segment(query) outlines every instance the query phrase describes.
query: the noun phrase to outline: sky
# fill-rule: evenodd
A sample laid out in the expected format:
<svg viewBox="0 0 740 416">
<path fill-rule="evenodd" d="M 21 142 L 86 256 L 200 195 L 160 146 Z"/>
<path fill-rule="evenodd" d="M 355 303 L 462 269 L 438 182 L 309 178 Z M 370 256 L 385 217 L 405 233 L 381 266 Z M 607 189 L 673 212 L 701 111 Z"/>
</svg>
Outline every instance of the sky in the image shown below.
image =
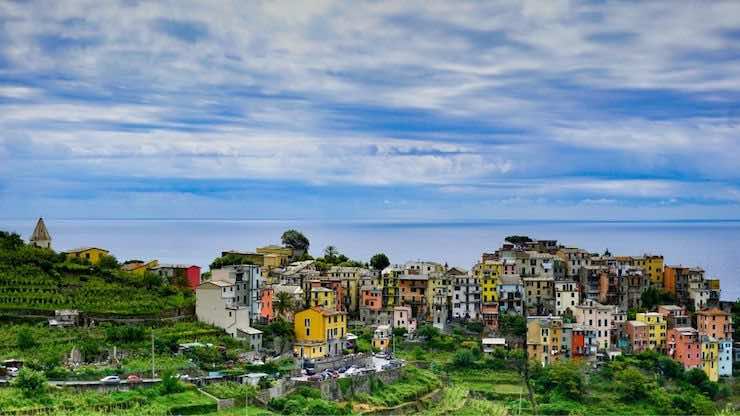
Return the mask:
<svg viewBox="0 0 740 416">
<path fill-rule="evenodd" d="M 430 1 L 158 2 L 110 1 L 0 1 L 0 218 L 193 218 L 443 220 L 494 219 L 740 219 L 740 2 L 524 1 L 468 2 Z"/>
</svg>

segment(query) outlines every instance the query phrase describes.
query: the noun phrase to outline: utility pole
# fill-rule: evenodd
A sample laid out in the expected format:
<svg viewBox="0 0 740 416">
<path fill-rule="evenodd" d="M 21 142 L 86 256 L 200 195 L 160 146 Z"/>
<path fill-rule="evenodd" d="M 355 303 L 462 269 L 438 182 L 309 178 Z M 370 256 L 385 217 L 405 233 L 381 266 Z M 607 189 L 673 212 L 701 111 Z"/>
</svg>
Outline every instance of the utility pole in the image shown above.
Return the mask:
<svg viewBox="0 0 740 416">
<path fill-rule="evenodd" d="M 155 371 L 154 350 L 154 336 L 153 329 L 152 327 L 151 338 L 151 378 L 154 379 L 155 377 Z"/>
</svg>

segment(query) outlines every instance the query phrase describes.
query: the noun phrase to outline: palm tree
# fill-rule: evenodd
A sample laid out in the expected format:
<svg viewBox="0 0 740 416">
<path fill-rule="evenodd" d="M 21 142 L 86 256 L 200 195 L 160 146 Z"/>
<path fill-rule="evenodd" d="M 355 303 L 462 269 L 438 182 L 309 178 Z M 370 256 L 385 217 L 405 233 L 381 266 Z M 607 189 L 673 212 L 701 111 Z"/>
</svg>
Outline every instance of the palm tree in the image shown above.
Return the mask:
<svg viewBox="0 0 740 416">
<path fill-rule="evenodd" d="M 287 292 L 278 292 L 273 302 L 273 307 L 278 316 L 284 317 L 286 313 L 291 312 L 295 309 L 296 303 L 291 294 Z"/>
</svg>

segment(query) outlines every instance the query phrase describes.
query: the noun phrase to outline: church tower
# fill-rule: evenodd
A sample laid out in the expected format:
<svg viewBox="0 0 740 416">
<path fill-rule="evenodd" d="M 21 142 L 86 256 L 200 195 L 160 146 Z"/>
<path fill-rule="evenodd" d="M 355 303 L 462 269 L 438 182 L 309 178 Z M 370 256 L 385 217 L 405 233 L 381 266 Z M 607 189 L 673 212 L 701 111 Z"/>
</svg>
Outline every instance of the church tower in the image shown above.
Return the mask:
<svg viewBox="0 0 740 416">
<path fill-rule="evenodd" d="M 30 244 L 37 247 L 51 249 L 51 237 L 44 223 L 43 218 L 39 218 L 30 239 Z"/>
</svg>

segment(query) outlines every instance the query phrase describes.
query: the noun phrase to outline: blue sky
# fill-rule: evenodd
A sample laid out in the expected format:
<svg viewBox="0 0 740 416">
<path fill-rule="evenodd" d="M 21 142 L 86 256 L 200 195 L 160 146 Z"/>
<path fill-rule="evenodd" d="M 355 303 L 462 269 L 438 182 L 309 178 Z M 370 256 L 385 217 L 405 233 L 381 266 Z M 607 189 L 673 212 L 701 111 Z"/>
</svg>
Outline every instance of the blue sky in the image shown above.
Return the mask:
<svg viewBox="0 0 740 416">
<path fill-rule="evenodd" d="M 159 218 L 459 219 L 518 218 L 603 219 L 740 218 L 740 2 L 587 2 L 565 1 L 434 2 L 143 2 L 131 1 L 0 2 L 0 217 L 113 218 Z"/>
</svg>

